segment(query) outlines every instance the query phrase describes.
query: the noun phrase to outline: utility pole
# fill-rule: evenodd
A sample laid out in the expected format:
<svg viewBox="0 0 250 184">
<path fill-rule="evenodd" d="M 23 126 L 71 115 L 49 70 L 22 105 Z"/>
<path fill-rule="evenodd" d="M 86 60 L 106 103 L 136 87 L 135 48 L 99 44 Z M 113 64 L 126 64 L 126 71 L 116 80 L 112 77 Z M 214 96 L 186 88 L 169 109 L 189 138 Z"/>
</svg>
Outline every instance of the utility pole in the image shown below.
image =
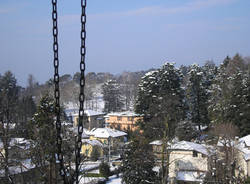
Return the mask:
<svg viewBox="0 0 250 184">
<path fill-rule="evenodd" d="M 109 135 L 108 140 L 108 145 L 109 149 L 108 158 L 109 165 L 110 163 L 110 147 L 111 137 Z"/>
</svg>

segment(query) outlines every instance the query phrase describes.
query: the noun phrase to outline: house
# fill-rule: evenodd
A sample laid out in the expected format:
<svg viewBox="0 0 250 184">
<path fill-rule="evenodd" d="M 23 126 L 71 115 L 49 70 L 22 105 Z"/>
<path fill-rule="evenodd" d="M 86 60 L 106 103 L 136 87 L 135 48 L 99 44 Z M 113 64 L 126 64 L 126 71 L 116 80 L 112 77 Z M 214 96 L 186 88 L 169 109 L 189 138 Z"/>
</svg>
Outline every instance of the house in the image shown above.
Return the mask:
<svg viewBox="0 0 250 184">
<path fill-rule="evenodd" d="M 23 138 L 11 138 L 9 144 L 9 152 L 8 154 L 9 158 L 27 159 L 29 155 L 30 143 L 31 145 L 30 140 L 27 140 Z M 5 151 L 3 147 L 3 143 L 0 139 L 0 161 L 5 155 Z"/>
<path fill-rule="evenodd" d="M 83 126 L 89 130 L 93 129 L 94 128 L 99 128 L 104 126 L 104 117 L 105 113 L 91 110 L 84 110 L 85 115 L 86 115 L 88 120 L 86 124 Z M 79 125 L 78 124 L 79 116 L 79 109 L 68 109 L 65 111 L 68 118 L 73 124 L 75 126 Z"/>
<path fill-rule="evenodd" d="M 112 149 L 112 154 L 113 154 L 117 153 L 118 147 L 119 149 L 123 145 L 126 140 L 126 137 L 127 133 L 118 130 L 107 128 L 95 128 L 89 131 L 87 130 L 86 129 L 84 135 L 87 135 L 88 137 L 85 136 L 82 140 L 83 144 L 82 143 L 82 148 L 81 153 L 89 157 L 90 157 L 91 154 L 93 150 L 93 147 L 96 146 L 100 148 L 100 155 L 102 156 L 104 153 L 104 148 L 110 149 L 111 147 Z"/>
<path fill-rule="evenodd" d="M 110 144 L 113 146 L 116 143 L 124 143 L 126 141 L 126 137 L 127 133 L 118 130 L 112 129 L 105 127 L 107 128 L 95 128 L 88 132 L 89 137 L 90 135 L 90 140 L 97 140 L 101 141 L 104 145 L 108 145 L 110 140 Z"/>
<path fill-rule="evenodd" d="M 250 177 L 250 134 L 239 139 L 237 142 L 236 148 L 239 150 L 238 156 L 237 160 L 238 159 L 239 166 L 245 177 Z"/>
<path fill-rule="evenodd" d="M 98 140 L 83 139 L 82 141 L 82 145 L 81 154 L 82 154 L 88 157 L 91 157 L 91 154 L 95 146 L 98 150 L 97 151 L 99 152 L 100 156 L 103 156 L 103 148 L 105 147 L 103 143 L 102 143 Z"/>
<path fill-rule="evenodd" d="M 226 139 L 220 138 L 217 144 L 217 145 L 219 152 L 221 158 L 225 158 L 228 157 L 224 154 L 227 152 L 231 152 L 229 153 L 234 155 L 233 156 L 234 162 L 235 166 L 234 165 L 235 173 L 234 171 L 235 176 L 243 178 L 249 177 L 250 175 L 250 134 L 239 139 L 240 138 L 236 137 L 233 139 Z"/>
<path fill-rule="evenodd" d="M 110 113 L 105 116 L 105 123 L 108 127 L 113 128 L 119 129 L 120 130 L 125 131 L 129 130 L 134 131 L 137 129 L 136 123 L 138 120 L 142 120 L 142 116 L 130 111 L 125 111 L 127 112 L 118 112 Z"/>
<path fill-rule="evenodd" d="M 203 178 L 204 178 L 206 173 L 208 170 L 209 152 L 206 146 L 204 145 L 186 141 L 182 141 L 174 143 L 170 144 L 170 143 L 166 146 L 168 150 L 169 154 L 169 177 L 170 183 L 198 183 L 202 182 Z M 153 147 L 153 151 L 156 155 L 159 160 L 161 159 L 163 145 L 161 140 L 157 140 L 150 143 Z"/>
</svg>

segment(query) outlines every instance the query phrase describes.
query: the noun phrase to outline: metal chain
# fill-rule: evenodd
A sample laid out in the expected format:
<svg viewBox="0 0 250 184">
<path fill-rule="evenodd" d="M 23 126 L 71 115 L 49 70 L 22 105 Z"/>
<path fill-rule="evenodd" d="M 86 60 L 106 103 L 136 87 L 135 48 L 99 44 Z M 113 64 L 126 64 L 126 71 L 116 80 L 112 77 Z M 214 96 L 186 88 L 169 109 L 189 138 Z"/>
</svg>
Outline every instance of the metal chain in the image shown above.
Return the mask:
<svg viewBox="0 0 250 184">
<path fill-rule="evenodd" d="M 63 156 L 62 151 L 62 141 L 61 130 L 60 111 L 60 99 L 59 80 L 59 74 L 58 70 L 59 66 L 58 47 L 58 36 L 57 17 L 57 0 L 52 0 L 52 10 L 53 30 L 53 41 L 54 61 L 54 77 L 55 91 L 54 89 L 55 105 L 56 122 L 57 138 L 57 143 L 56 141 L 57 147 L 57 153 L 58 159 L 60 163 L 60 174 L 62 177 L 64 181 L 64 183 L 67 183 L 66 178 L 66 172 L 65 172 Z"/>
<path fill-rule="evenodd" d="M 78 130 L 78 134 L 76 142 L 76 151 L 75 170 L 75 174 L 76 184 L 80 183 L 79 182 L 78 177 L 79 179 L 79 168 L 81 161 L 81 155 L 80 155 L 82 144 L 83 123 L 84 117 L 84 104 L 85 96 L 84 92 L 85 82 L 85 63 L 86 47 L 85 43 L 86 39 L 86 0 L 81 0 L 81 10 L 82 8 L 81 17 L 81 34 L 80 32 L 81 39 L 81 43 L 80 52 L 81 56 L 80 65 L 80 86 L 79 103 L 80 107 L 79 108 L 79 115 Z"/>
<path fill-rule="evenodd" d="M 76 155 L 75 164 L 75 170 L 73 179 L 73 183 L 79 184 L 79 168 L 81 161 L 81 155 L 80 155 L 82 144 L 83 123 L 84 117 L 84 103 L 85 97 L 84 93 L 85 81 L 85 61 L 86 49 L 85 45 L 86 35 L 86 28 L 85 30 L 86 22 L 86 0 L 81 0 L 81 6 L 82 10 L 81 17 L 81 44 L 80 51 L 81 55 L 80 68 L 81 73 L 80 82 L 80 91 L 79 100 L 80 106 L 79 111 L 78 134 L 76 140 L 76 144 L 75 157 Z M 60 174 L 63 178 L 65 184 L 67 183 L 66 173 L 64 165 L 62 150 L 62 139 L 61 132 L 60 109 L 60 100 L 59 79 L 59 75 L 58 70 L 59 66 L 58 47 L 58 39 L 57 16 L 57 0 L 52 0 L 52 4 L 53 8 L 52 9 L 53 31 L 53 36 L 54 40 L 53 44 L 54 58 L 54 77 L 55 89 L 54 93 L 55 101 L 56 125 L 57 133 L 57 151 L 58 159 L 60 162 Z"/>
</svg>

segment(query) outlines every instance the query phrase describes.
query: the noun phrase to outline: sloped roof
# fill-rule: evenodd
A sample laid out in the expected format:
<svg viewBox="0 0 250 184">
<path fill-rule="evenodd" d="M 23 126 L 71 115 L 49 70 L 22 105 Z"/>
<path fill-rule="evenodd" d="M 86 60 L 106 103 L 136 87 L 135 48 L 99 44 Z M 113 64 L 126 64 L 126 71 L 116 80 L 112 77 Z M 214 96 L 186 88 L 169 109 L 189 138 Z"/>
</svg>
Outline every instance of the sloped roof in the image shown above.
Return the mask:
<svg viewBox="0 0 250 184">
<path fill-rule="evenodd" d="M 104 117 L 115 116 L 125 116 L 128 117 L 126 116 L 132 117 L 139 116 L 141 115 L 134 113 L 136 112 L 130 111 L 126 111 L 122 112 L 115 112 L 109 113 Z"/>
<path fill-rule="evenodd" d="M 31 141 L 24 138 L 11 138 L 10 141 L 9 146 L 17 146 L 23 149 L 29 149 L 30 147 Z M 3 148 L 3 143 L 0 139 L 0 148 Z"/>
<path fill-rule="evenodd" d="M 207 155 L 209 154 L 208 151 L 207 147 L 204 145 L 192 142 L 184 141 L 179 141 L 181 142 L 171 143 L 173 144 L 169 143 L 168 145 L 170 146 L 169 149 L 174 150 L 181 150 L 196 151 L 204 154 Z M 158 146 L 162 145 L 162 140 L 157 140 L 150 143 L 152 145 L 160 145 Z"/>
<path fill-rule="evenodd" d="M 85 112 L 84 113 L 88 116 L 93 116 L 103 115 L 107 114 L 103 112 L 97 111 L 87 109 L 83 111 Z M 79 109 L 66 109 L 65 111 L 68 117 L 69 116 L 71 115 L 72 116 L 78 116 L 79 112 Z"/>
<path fill-rule="evenodd" d="M 239 139 L 239 141 L 237 145 L 236 144 L 236 148 L 237 148 L 244 153 L 244 158 L 246 161 L 250 160 L 250 150 L 247 148 L 250 147 L 250 135 L 246 135 L 248 136 L 245 136 Z"/>
<path fill-rule="evenodd" d="M 19 161 L 18 165 L 12 166 L 9 167 L 9 170 L 10 174 L 17 174 L 28 171 L 29 170 L 35 168 L 35 166 L 36 165 L 32 164 L 31 159 L 27 159 Z M 4 176 L 4 171 L 2 168 L 0 171 L 0 177 Z"/>
<path fill-rule="evenodd" d="M 206 146 L 201 144 L 199 144 L 192 142 L 185 141 L 181 141 L 176 143 L 170 146 L 172 147 L 170 149 L 178 150 L 182 150 L 195 151 L 199 152 L 203 154 L 208 155 L 208 151 Z"/>
<path fill-rule="evenodd" d="M 85 114 L 87 114 L 87 116 L 91 116 L 104 115 L 105 113 L 99 111 L 89 110 L 84 110 Z"/>
<path fill-rule="evenodd" d="M 82 137 L 83 138 L 89 138 L 89 131 L 87 129 L 83 128 Z M 69 129 L 75 133 L 73 134 L 78 134 L 78 127 L 70 127 Z"/>
<path fill-rule="evenodd" d="M 250 147 L 250 135 L 246 135 L 248 136 L 245 136 L 239 139 L 239 142 L 243 142 L 247 145 L 246 146 Z"/>
<path fill-rule="evenodd" d="M 152 142 L 150 142 L 150 145 L 155 145 L 159 146 L 162 145 L 162 140 L 156 140 Z"/>
<path fill-rule="evenodd" d="M 122 131 L 117 130 L 108 128 L 95 128 L 93 129 L 89 132 L 89 134 L 95 136 L 93 137 L 103 138 L 114 137 L 112 138 L 117 137 L 125 136 L 128 134 Z"/>
<path fill-rule="evenodd" d="M 101 142 L 97 140 L 83 139 L 82 141 L 83 145 L 85 142 L 85 144 L 89 144 L 93 146 L 95 146 L 104 147 L 102 143 Z"/>
</svg>

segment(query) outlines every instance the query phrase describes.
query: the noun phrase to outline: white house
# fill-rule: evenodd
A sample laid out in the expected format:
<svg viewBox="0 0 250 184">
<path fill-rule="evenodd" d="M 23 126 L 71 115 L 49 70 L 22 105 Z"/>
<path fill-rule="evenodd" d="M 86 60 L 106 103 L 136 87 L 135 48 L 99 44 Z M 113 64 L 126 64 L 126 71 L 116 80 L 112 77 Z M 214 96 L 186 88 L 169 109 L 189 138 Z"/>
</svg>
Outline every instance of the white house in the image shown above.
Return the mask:
<svg viewBox="0 0 250 184">
<path fill-rule="evenodd" d="M 167 148 L 169 152 L 169 179 L 171 183 L 176 183 L 174 182 L 178 181 L 178 183 L 198 183 L 202 182 L 205 175 L 208 170 L 208 160 L 209 152 L 206 146 L 204 145 L 186 141 L 181 141 L 172 144 L 168 144 Z M 162 148 L 162 141 L 158 140 L 150 143 L 153 147 L 153 151 L 155 152 L 160 160 Z"/>
</svg>

